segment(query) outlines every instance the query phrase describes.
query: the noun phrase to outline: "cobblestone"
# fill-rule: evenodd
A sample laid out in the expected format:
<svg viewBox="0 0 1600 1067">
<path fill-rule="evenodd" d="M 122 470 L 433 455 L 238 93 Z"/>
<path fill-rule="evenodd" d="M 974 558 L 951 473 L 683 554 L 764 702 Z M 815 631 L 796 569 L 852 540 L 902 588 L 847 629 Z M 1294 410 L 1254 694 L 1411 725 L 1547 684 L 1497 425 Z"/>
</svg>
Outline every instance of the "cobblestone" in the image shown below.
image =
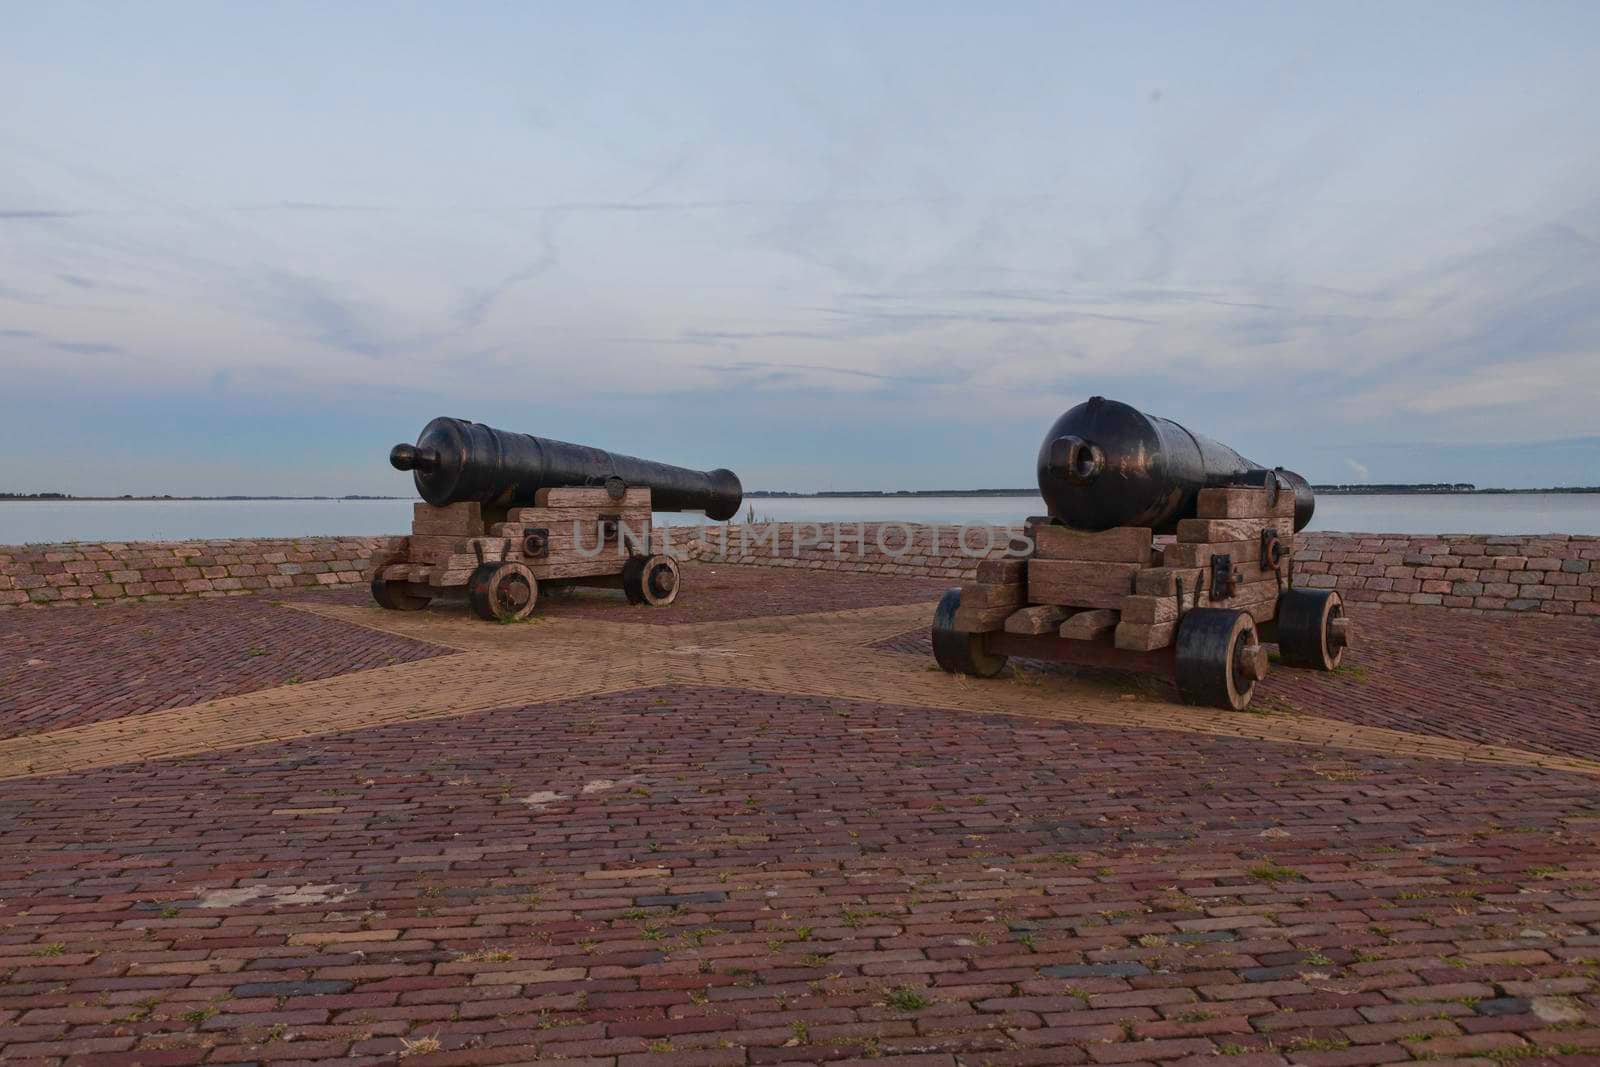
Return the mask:
<svg viewBox="0 0 1600 1067">
<path fill-rule="evenodd" d="M 1600 1053 L 1600 762 L 1589 760 L 1600 658 L 1588 624 L 1365 607 L 1347 674 L 1273 673 L 1269 713 L 1237 715 L 1172 705 L 1158 686 L 1107 671 L 970 682 L 931 671 L 918 636 L 940 583 L 738 569 L 688 567 L 684 609 L 698 588 L 707 603 L 671 627 L 603 598 L 560 604 L 538 625 L 494 627 L 453 611 L 386 614 L 343 592 L 278 607 L 265 600 L 22 614 L 21 639 L 80 653 L 83 707 L 107 704 L 95 678 L 166 659 L 184 705 L 58 721 L 0 743 L 0 1059 L 39 1064 L 384 1063 L 754 1064 L 796 1062 L 940 1064 L 1177 1063 L 1352 1065 L 1412 1060 L 1579 1063 Z M 291 685 L 229 673 L 257 631 L 323 659 L 330 673 Z M 1498 674 L 1517 663 L 1541 676 L 1522 703 Z M 384 665 L 351 650 L 404 647 L 419 658 Z"/>
</svg>

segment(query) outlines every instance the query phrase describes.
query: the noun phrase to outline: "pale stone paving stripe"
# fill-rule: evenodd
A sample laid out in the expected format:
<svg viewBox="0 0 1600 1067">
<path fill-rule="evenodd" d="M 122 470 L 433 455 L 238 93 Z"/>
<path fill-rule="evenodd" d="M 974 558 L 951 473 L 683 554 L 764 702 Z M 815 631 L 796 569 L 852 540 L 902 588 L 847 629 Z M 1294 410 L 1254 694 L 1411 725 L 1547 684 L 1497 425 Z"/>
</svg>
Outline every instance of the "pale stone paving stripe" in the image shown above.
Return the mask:
<svg viewBox="0 0 1600 1067">
<path fill-rule="evenodd" d="M 1015 715 L 1116 727 L 1167 730 L 1407 756 L 1535 767 L 1600 776 L 1600 762 L 1302 716 L 1263 715 L 1187 707 L 1148 700 L 1115 700 L 1068 678 L 975 680 L 934 671 L 918 659 L 865 646 L 928 625 L 932 605 L 913 605 L 668 626 L 556 618 L 505 627 L 431 611 L 412 614 L 341 605 L 300 606 L 318 614 L 463 651 L 450 655 L 55 731 L 0 741 L 0 779 L 48 775 L 218 751 L 509 707 L 536 705 L 660 685 L 711 686 L 944 710 Z"/>
</svg>

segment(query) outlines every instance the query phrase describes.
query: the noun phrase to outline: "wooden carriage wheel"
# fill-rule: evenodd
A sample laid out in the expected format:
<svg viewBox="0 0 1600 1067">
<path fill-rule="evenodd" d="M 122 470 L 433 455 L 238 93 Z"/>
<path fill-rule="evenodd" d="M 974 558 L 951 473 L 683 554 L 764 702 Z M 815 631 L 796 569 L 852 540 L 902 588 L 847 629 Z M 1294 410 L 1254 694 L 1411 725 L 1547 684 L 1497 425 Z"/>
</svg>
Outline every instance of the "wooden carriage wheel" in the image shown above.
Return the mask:
<svg viewBox="0 0 1600 1067">
<path fill-rule="evenodd" d="M 1278 602 L 1276 627 L 1282 663 L 1288 666 L 1327 671 L 1337 669 L 1351 637 L 1350 623 L 1344 614 L 1341 597 L 1333 590 L 1294 588 L 1283 593 Z"/>
<path fill-rule="evenodd" d="M 952 588 L 943 595 L 937 607 L 931 633 L 931 638 L 935 659 L 940 668 L 949 673 L 958 673 L 981 678 L 992 678 L 1001 672 L 1008 662 L 1008 656 L 988 652 L 983 635 L 959 629 L 955 626 L 954 617 L 960 606 L 961 592 L 960 588 Z"/>
<path fill-rule="evenodd" d="M 630 603 L 662 607 L 674 602 L 682 585 L 678 565 L 671 557 L 663 555 L 632 556 L 623 567 L 623 589 Z"/>
<path fill-rule="evenodd" d="M 1256 681 L 1265 676 L 1267 669 L 1267 655 L 1259 640 L 1254 620 L 1247 612 L 1216 608 L 1196 608 L 1184 615 L 1177 634 L 1175 653 L 1175 677 L 1180 694 L 1186 703 L 1244 711 L 1252 699 Z"/>
<path fill-rule="evenodd" d="M 384 574 L 387 568 L 395 564 L 408 562 L 404 554 L 392 554 L 379 560 L 375 566 L 370 584 L 371 595 L 379 606 L 388 610 L 403 611 L 416 611 L 426 609 L 432 597 L 417 595 L 413 590 L 414 584 L 406 582 L 392 582 L 385 579 Z"/>
<path fill-rule="evenodd" d="M 529 568 L 519 562 L 480 563 L 468 580 L 468 599 L 474 611 L 479 617 L 489 621 L 512 622 L 527 618 L 534 610 L 538 597 L 538 584 Z"/>
</svg>

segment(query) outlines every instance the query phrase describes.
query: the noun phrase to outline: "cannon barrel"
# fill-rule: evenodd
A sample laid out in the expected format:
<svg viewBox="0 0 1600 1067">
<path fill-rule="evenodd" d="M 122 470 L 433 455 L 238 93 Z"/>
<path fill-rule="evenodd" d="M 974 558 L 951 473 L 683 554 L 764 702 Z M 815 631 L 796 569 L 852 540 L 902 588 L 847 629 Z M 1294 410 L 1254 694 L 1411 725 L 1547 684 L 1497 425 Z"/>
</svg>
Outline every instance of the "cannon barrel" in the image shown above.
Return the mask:
<svg viewBox="0 0 1600 1067">
<path fill-rule="evenodd" d="M 1046 435 L 1037 460 L 1038 485 L 1051 517 L 1073 528 L 1094 532 L 1120 526 L 1150 527 L 1157 533 L 1173 533 L 1179 520 L 1195 516 L 1198 491 L 1208 487 L 1267 485 L 1295 493 L 1295 530 L 1304 529 L 1313 515 L 1315 500 L 1310 485 L 1299 475 L 1281 468 L 1270 469 L 1245 458 L 1228 447 L 1166 419 L 1148 415 L 1129 405 L 1095 396 L 1060 415 Z"/>
<path fill-rule="evenodd" d="M 441 417 L 426 424 L 415 445 L 399 444 L 391 451 L 390 462 L 397 470 L 412 471 L 419 495 L 429 504 L 440 507 L 468 500 L 501 507 L 535 504 L 535 493 L 543 488 L 602 486 L 619 498 L 627 487 L 648 487 L 652 493 L 652 509 L 658 511 L 702 510 L 713 520 L 722 521 L 736 516 L 743 497 L 740 479 L 730 470 L 698 471 L 547 438 L 501 430 L 465 420 Z"/>
</svg>

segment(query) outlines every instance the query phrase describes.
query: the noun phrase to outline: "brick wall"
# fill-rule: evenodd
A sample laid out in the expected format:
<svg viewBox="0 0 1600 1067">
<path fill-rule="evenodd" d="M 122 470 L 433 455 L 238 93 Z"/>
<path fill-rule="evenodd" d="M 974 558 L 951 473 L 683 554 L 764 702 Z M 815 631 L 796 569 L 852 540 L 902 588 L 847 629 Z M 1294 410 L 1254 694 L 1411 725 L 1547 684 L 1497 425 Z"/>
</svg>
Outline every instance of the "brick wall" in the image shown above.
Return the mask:
<svg viewBox="0 0 1600 1067">
<path fill-rule="evenodd" d="M 1301 585 L 1339 589 L 1345 599 L 1438 606 L 1462 609 L 1600 616 L 1600 537 L 1558 535 L 1512 536 L 1455 535 L 1431 536 L 1314 533 L 1300 535 L 1296 567 Z"/>
<path fill-rule="evenodd" d="M 271 590 L 359 584 L 375 553 L 385 550 L 397 539 L 380 537 L 215 540 L 211 541 L 75 543 L 0 547 L 0 607 L 191 597 L 217 597 Z"/>
<path fill-rule="evenodd" d="M 1337 588 L 1348 601 L 1426 605 L 1474 611 L 1523 612 L 1600 617 L 1600 537 L 1571 535 L 1393 535 L 1331 532 L 1302 534 L 1297 537 L 1296 581 L 1308 587 Z M 960 554 L 953 529 L 944 528 L 936 544 L 931 531 L 919 528 L 909 549 L 897 554 L 877 551 L 879 526 L 864 526 L 865 554 L 858 555 L 854 539 L 841 539 L 836 554 L 830 527 L 801 534 L 804 542 L 818 537 L 820 544 L 802 544 L 797 554 L 792 536 L 785 536 L 775 548 L 758 540 L 773 537 L 767 527 L 751 527 L 741 540 L 740 527 L 728 528 L 728 553 L 720 554 L 716 535 L 693 543 L 691 553 L 698 558 L 721 558 L 732 562 L 820 569 L 839 569 L 963 579 L 975 572 L 975 560 Z M 891 549 L 901 546 L 903 527 L 888 526 L 883 536 Z M 996 527 L 997 544 L 1004 546 L 1008 531 Z M 985 539 L 973 532 L 969 542 L 977 548 Z"/>
<path fill-rule="evenodd" d="M 1600 617 L 1600 537 L 1553 535 L 1517 536 L 1451 535 L 1445 536 L 1317 533 L 1300 535 L 1296 571 L 1300 585 L 1337 588 L 1348 600 L 1426 605 L 1470 611 L 1528 612 Z M 0 546 L 0 607 L 239 595 L 265 590 L 360 585 L 368 579 L 373 558 L 399 545 L 400 537 L 321 538 Z M 657 529 L 671 534 L 670 551 L 681 557 L 741 564 L 935 577 L 957 582 L 972 576 L 977 560 L 960 552 L 956 529 L 865 524 L 858 530 L 847 524 L 814 526 L 769 525 Z M 981 527 L 967 529 L 968 547 L 978 551 L 990 542 Z M 993 527 L 993 545 L 1003 547 L 1011 531 Z"/>
</svg>

